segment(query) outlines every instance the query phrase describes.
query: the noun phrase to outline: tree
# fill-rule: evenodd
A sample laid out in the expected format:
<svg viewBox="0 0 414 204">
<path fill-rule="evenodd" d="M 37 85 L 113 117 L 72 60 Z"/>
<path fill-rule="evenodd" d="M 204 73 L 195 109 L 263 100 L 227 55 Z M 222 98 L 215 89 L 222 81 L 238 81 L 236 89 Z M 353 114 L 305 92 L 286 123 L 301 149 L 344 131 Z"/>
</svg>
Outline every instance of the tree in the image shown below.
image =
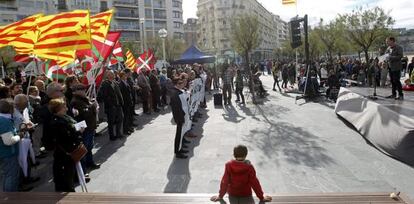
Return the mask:
<svg viewBox="0 0 414 204">
<path fill-rule="evenodd" d="M 239 53 L 244 56 L 247 69 L 249 73 L 249 89 L 252 94 L 252 98 L 254 105 L 256 102 L 256 97 L 254 92 L 253 83 L 253 76 L 252 71 L 250 68 L 250 62 L 249 55 L 252 50 L 259 46 L 261 42 L 260 35 L 260 24 L 257 17 L 252 15 L 245 14 L 233 19 L 231 23 L 231 42 L 234 49 Z"/>
<path fill-rule="evenodd" d="M 314 29 L 314 30 L 321 41 L 328 57 L 330 63 L 332 64 L 333 62 L 333 55 L 337 53 L 340 55 L 340 53 L 344 52 L 346 48 L 346 43 L 344 43 L 343 27 L 339 21 L 335 20 L 332 21 L 327 24 L 324 24 L 323 19 L 321 19 L 318 26 Z"/>
<path fill-rule="evenodd" d="M 166 60 L 171 62 L 175 60 L 180 57 L 180 56 L 185 50 L 185 44 L 182 40 L 176 39 L 167 38 L 165 39 L 166 53 Z M 152 49 L 155 55 L 158 59 L 162 59 L 163 55 L 162 40 L 160 37 L 155 37 L 148 39 L 147 43 L 148 47 L 148 48 Z"/>
<path fill-rule="evenodd" d="M 392 33 L 390 28 L 395 22 L 392 17 L 381 8 L 377 7 L 371 9 L 363 10 L 362 7 L 357 10 L 345 15 L 339 15 L 337 21 L 344 26 L 347 40 L 351 41 L 355 46 L 359 47 L 364 52 L 366 61 L 369 62 L 369 51 L 373 45 L 383 44 L 384 40 L 388 36 Z"/>
<path fill-rule="evenodd" d="M 140 56 L 137 55 L 140 53 L 141 53 L 141 48 L 139 43 L 135 41 L 124 41 L 126 42 L 121 42 L 123 53 L 124 51 L 124 57 L 127 50 L 128 48 L 131 51 L 135 58 Z"/>
</svg>

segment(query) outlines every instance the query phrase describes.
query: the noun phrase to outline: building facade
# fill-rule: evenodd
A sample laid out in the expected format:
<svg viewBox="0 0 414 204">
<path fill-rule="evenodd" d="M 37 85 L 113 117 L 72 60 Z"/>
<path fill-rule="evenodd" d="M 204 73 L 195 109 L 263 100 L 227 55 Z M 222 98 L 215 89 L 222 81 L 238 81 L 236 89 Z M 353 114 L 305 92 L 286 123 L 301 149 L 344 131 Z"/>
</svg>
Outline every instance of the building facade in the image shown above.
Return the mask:
<svg viewBox="0 0 414 204">
<path fill-rule="evenodd" d="M 187 46 L 196 45 L 197 45 L 197 19 L 193 18 L 189 18 L 185 24 L 184 25 L 184 40 Z"/>
<path fill-rule="evenodd" d="M 265 8 L 256 0 L 199 0 L 197 5 L 198 9 L 197 13 L 198 19 L 198 28 L 197 32 L 198 36 L 198 43 L 201 48 L 209 53 L 224 57 L 236 59 L 236 53 L 232 47 L 231 42 L 231 20 L 240 15 L 248 14 L 249 15 L 257 16 L 260 24 L 260 30 L 259 30 L 261 42 L 259 46 L 251 53 L 253 60 L 258 61 L 273 58 L 273 53 L 275 49 L 281 46 L 281 42 L 287 38 L 287 24 L 281 20 L 279 16 L 274 15 Z"/>
<path fill-rule="evenodd" d="M 158 31 L 163 28 L 168 31 L 168 36 L 180 39 L 184 37 L 182 10 L 182 0 L 8 0 L 4 1 L 0 1 L 0 25 L 8 24 L 22 19 L 32 14 L 39 13 L 51 14 L 78 9 L 90 9 L 91 15 L 114 8 L 115 12 L 111 24 L 111 30 L 118 31 L 122 31 L 122 40 L 127 41 L 140 41 L 145 38 L 150 38 L 158 35 Z"/>
</svg>

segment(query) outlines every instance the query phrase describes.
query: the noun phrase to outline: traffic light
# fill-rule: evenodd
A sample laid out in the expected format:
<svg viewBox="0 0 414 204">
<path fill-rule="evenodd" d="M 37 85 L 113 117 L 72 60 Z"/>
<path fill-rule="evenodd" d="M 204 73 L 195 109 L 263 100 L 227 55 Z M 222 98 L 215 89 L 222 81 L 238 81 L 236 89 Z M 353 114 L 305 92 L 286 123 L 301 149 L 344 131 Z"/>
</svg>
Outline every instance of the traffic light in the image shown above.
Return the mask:
<svg viewBox="0 0 414 204">
<path fill-rule="evenodd" d="M 291 45 L 293 49 L 298 47 L 302 45 L 301 34 L 301 23 L 300 25 L 301 20 L 294 19 L 296 20 L 290 20 L 291 36 Z"/>
</svg>

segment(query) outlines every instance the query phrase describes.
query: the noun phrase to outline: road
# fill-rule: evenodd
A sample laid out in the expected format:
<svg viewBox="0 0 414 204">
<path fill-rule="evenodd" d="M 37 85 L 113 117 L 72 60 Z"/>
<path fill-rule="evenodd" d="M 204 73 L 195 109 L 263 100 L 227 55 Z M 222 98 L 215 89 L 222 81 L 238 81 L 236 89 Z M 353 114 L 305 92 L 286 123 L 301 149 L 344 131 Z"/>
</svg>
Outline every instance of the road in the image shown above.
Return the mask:
<svg viewBox="0 0 414 204">
<path fill-rule="evenodd" d="M 262 76 L 263 82 L 270 94 L 262 104 L 257 106 L 249 103 L 245 106 L 240 106 L 233 102 L 231 106 L 220 108 L 214 107 L 209 94 L 208 108 L 203 112 L 203 117 L 194 126 L 195 133 L 201 136 L 191 140 L 189 159 L 183 160 L 174 159 L 173 150 L 173 140 L 176 127 L 171 123 L 172 115 L 168 109 L 162 111 L 160 115 L 138 116 L 139 129 L 125 140 L 110 142 L 106 135 L 98 138 L 94 151 L 96 160 L 103 163 L 101 168 L 90 173 L 92 179 L 87 188 L 92 192 L 150 192 L 213 193 L 217 192 L 226 161 L 232 159 L 232 148 L 238 144 L 246 144 L 249 150 L 248 158 L 255 167 L 264 191 L 272 194 L 283 193 L 332 192 L 381 192 L 402 191 L 414 199 L 414 169 L 385 155 L 367 143 L 360 134 L 336 116 L 333 109 L 335 104 L 328 102 L 317 102 L 305 103 L 301 99 L 295 104 L 294 94 L 283 94 L 271 91 L 272 80 L 271 76 Z M 51 171 L 42 171 L 43 183 L 34 191 L 53 191 L 53 184 L 51 180 Z M 43 170 L 52 168 L 43 164 Z M 78 186 L 77 191 L 82 191 Z"/>
</svg>

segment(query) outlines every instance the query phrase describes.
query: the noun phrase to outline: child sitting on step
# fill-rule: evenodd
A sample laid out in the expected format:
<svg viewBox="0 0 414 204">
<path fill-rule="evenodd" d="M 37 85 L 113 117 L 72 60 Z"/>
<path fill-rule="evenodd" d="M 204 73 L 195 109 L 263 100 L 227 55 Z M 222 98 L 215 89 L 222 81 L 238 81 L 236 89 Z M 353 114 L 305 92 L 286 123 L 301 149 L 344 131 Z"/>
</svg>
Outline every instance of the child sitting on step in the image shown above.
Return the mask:
<svg viewBox="0 0 414 204">
<path fill-rule="evenodd" d="M 245 160 L 248 153 L 247 147 L 243 145 L 239 145 L 234 148 L 233 153 L 235 160 L 232 160 L 226 163 L 225 167 L 225 171 L 221 181 L 219 195 L 211 197 L 211 201 L 215 201 L 214 202 L 222 200 L 225 194 L 228 193 L 230 200 L 237 199 L 235 200 L 248 198 L 252 200 L 252 188 L 255 192 L 260 201 L 268 202 L 272 200 L 272 197 L 268 196 L 264 196 L 259 180 L 257 179 L 255 170 L 253 166 L 249 160 Z"/>
</svg>

